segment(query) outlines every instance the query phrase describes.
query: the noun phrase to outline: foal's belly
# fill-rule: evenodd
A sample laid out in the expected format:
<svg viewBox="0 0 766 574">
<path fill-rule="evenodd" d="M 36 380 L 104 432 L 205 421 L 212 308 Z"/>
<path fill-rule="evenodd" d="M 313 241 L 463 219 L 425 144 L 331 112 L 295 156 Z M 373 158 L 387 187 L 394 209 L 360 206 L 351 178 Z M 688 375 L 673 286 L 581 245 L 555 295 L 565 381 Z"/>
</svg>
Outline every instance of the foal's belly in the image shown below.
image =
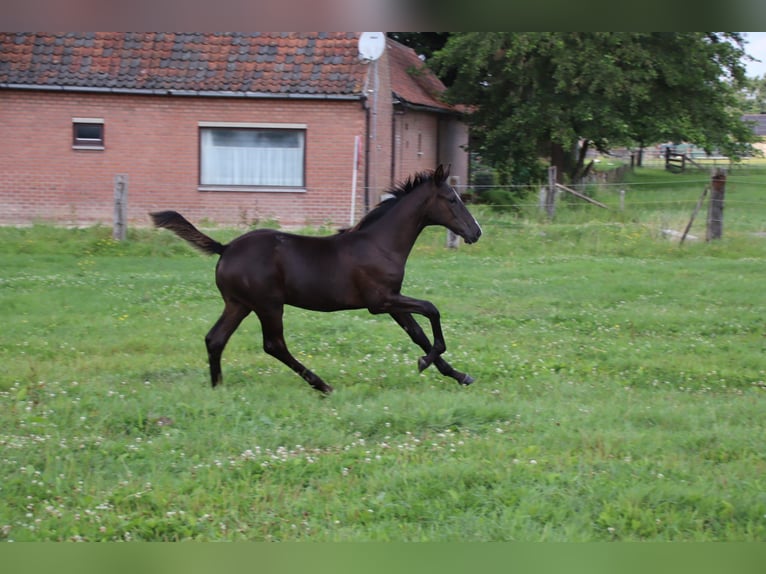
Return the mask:
<svg viewBox="0 0 766 574">
<path fill-rule="evenodd" d="M 333 311 L 365 307 L 363 298 L 347 275 L 333 275 L 332 271 L 321 271 L 317 273 L 309 274 L 304 271 L 285 278 L 284 286 L 285 304 L 317 311 Z"/>
</svg>

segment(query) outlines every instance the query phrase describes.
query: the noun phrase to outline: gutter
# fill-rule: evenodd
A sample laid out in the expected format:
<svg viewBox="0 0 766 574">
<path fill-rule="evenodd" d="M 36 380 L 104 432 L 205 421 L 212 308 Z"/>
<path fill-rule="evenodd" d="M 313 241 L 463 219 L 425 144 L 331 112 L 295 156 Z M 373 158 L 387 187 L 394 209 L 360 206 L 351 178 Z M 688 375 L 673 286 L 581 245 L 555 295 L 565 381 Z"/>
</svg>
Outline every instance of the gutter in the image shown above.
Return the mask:
<svg viewBox="0 0 766 574">
<path fill-rule="evenodd" d="M 413 104 L 395 94 L 394 95 L 395 97 L 393 103 L 395 105 L 400 105 L 405 108 L 416 111 L 423 111 L 448 115 L 460 116 L 462 113 L 455 109 L 438 107 L 421 104 Z"/>
<path fill-rule="evenodd" d="M 68 92 L 112 94 L 138 95 L 174 96 L 185 97 L 220 97 L 270 99 L 330 100 L 351 101 L 358 101 L 364 97 L 358 94 L 323 94 L 289 93 L 255 92 L 249 91 L 244 92 L 203 90 L 151 89 L 129 88 L 119 88 L 76 86 L 52 85 L 22 84 L 0 83 L 0 89 L 32 90 L 41 91 Z"/>
</svg>

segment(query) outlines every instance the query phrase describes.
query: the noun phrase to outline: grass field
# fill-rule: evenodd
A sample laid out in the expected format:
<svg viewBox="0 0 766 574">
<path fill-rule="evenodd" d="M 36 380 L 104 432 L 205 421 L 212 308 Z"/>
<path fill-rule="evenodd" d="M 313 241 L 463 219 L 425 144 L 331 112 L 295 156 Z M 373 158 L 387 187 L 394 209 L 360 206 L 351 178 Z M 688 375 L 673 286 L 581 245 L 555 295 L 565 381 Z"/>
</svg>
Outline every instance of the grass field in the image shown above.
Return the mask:
<svg viewBox="0 0 766 574">
<path fill-rule="evenodd" d="M 111 240 L 109 229 L 0 228 L 0 360 L 0 540 L 178 540 L 451 541 L 766 540 L 766 292 L 764 288 L 766 177 L 755 173 L 730 175 L 723 241 L 673 242 L 662 236 L 664 226 L 682 230 L 702 189 L 698 176 L 681 176 L 668 186 L 666 173 L 646 171 L 631 178 L 626 209 L 605 211 L 563 201 L 551 223 L 531 211 L 516 217 L 475 209 L 486 234 L 478 244 L 445 251 L 443 230 L 426 230 L 410 259 L 404 293 L 432 300 L 442 310 L 449 361 L 478 380 L 466 389 L 430 370 L 417 374 L 418 350 L 391 320 L 359 311 L 323 315 L 290 308 L 286 316 L 287 341 L 295 355 L 337 389 L 324 399 L 287 368 L 262 352 L 257 319 L 249 318 L 231 340 L 223 358 L 224 386 L 210 390 L 203 337 L 222 309 L 213 281 L 214 258 L 204 257 L 167 232 L 138 228 L 124 245 Z M 615 208 L 618 196 L 608 188 L 594 190 L 596 197 Z M 225 241 L 243 231 L 217 228 L 210 233 Z M 693 231 L 704 237 L 703 222 Z"/>
</svg>

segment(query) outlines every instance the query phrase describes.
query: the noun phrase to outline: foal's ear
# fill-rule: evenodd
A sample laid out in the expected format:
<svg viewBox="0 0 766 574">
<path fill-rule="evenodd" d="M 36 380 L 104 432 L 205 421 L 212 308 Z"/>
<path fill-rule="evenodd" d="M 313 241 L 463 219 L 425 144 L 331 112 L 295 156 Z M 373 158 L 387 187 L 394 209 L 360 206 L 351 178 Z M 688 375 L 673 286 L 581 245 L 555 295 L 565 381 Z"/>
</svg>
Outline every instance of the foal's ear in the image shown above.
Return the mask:
<svg viewBox="0 0 766 574">
<path fill-rule="evenodd" d="M 433 176 L 435 184 L 440 185 L 446 181 L 449 176 L 449 172 L 451 167 L 451 164 L 444 168 L 443 164 L 440 164 L 435 171 Z"/>
</svg>

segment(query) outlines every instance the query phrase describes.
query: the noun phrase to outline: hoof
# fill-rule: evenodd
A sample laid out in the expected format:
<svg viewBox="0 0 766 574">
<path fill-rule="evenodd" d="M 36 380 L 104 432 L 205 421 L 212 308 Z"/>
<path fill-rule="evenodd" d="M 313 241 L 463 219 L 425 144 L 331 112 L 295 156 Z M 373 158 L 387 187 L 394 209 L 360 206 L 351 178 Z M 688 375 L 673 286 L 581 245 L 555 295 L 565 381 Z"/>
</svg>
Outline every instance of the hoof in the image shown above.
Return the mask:
<svg viewBox="0 0 766 574">
<path fill-rule="evenodd" d="M 468 386 L 474 383 L 475 379 L 466 373 L 458 382 L 462 385 L 464 386 Z"/>
<path fill-rule="evenodd" d="M 330 385 L 324 384 L 313 387 L 324 396 L 328 396 L 335 390 Z"/>
<path fill-rule="evenodd" d="M 432 362 L 428 360 L 428 356 L 423 356 L 418 359 L 418 368 L 419 372 L 422 372 L 432 364 Z"/>
</svg>

